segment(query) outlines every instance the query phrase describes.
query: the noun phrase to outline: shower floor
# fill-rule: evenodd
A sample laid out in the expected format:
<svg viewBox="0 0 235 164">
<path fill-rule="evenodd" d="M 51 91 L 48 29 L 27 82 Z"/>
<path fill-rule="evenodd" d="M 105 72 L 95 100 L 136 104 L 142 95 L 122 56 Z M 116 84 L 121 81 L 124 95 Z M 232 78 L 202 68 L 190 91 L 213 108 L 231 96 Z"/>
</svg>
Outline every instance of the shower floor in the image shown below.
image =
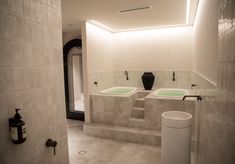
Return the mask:
<svg viewBox="0 0 235 164">
<path fill-rule="evenodd" d="M 68 140 L 69 148 L 70 164 L 125 164 L 123 163 L 130 164 L 160 164 L 160 147 L 124 142 L 88 136 L 83 133 L 83 122 L 69 120 L 67 121 L 68 133 Z"/>
</svg>

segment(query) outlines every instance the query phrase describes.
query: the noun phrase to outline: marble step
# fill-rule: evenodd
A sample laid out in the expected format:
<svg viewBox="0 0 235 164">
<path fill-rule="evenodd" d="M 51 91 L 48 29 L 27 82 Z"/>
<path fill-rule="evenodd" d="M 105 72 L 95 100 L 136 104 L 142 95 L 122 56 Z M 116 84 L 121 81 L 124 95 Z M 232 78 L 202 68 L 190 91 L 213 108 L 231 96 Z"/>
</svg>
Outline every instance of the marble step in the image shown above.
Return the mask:
<svg viewBox="0 0 235 164">
<path fill-rule="evenodd" d="M 88 135 L 98 137 L 105 138 L 122 141 L 128 142 L 145 144 L 157 146 L 160 146 L 161 142 L 161 133 L 157 131 L 151 130 L 137 129 L 133 128 L 123 127 L 113 125 L 101 124 L 94 123 L 90 123 L 88 124 L 84 124 L 83 127 L 85 134 Z"/>
<path fill-rule="evenodd" d="M 143 109 L 144 105 L 144 98 L 136 98 L 135 105 L 135 107 L 142 107 Z"/>
<path fill-rule="evenodd" d="M 144 118 L 144 108 L 136 107 L 135 106 L 132 110 L 132 117 L 135 118 Z"/>
<path fill-rule="evenodd" d="M 141 129 L 131 128 L 118 126 L 105 124 L 95 123 L 87 123 L 83 125 L 83 129 L 85 134 L 91 136 L 116 140 L 128 142 L 138 143 L 152 145 L 157 146 L 161 146 L 161 133 L 160 131 Z M 192 136 L 191 141 L 191 151 L 193 152 L 198 151 L 196 147 L 197 143 L 195 136 Z"/>
<path fill-rule="evenodd" d="M 129 127 L 131 128 L 146 129 L 146 127 L 145 122 L 143 118 L 130 118 L 129 121 Z"/>
<path fill-rule="evenodd" d="M 138 92 L 137 93 L 137 97 L 139 98 L 143 98 L 147 96 L 147 95 L 151 93 L 151 91 L 140 91 Z"/>
</svg>

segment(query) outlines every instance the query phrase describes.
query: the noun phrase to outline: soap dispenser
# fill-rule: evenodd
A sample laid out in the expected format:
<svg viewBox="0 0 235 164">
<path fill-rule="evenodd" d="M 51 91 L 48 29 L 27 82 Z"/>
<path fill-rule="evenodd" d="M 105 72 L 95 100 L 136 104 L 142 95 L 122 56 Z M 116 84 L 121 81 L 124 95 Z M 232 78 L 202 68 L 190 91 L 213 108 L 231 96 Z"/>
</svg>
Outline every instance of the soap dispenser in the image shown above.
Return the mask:
<svg viewBox="0 0 235 164">
<path fill-rule="evenodd" d="M 25 122 L 23 121 L 21 116 L 18 111 L 21 109 L 15 109 L 15 113 L 14 117 L 10 118 L 9 121 L 9 125 L 11 137 L 12 142 L 15 144 L 20 144 L 25 142 L 26 138 L 26 131 Z"/>
</svg>

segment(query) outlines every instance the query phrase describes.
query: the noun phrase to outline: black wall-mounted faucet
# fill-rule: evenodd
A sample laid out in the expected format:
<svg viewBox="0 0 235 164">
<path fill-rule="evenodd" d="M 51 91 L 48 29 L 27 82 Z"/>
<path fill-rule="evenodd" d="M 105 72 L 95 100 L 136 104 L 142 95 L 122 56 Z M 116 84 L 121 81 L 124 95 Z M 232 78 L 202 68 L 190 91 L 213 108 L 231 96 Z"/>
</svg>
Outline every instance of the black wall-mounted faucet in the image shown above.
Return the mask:
<svg viewBox="0 0 235 164">
<path fill-rule="evenodd" d="M 53 139 L 48 139 L 45 144 L 47 148 L 48 147 L 53 147 L 54 151 L 54 155 L 56 155 L 56 151 L 57 141 L 51 140 Z"/>
<path fill-rule="evenodd" d="M 175 71 L 173 71 L 173 74 L 172 81 L 175 81 Z"/>
<path fill-rule="evenodd" d="M 128 70 L 124 71 L 124 75 L 126 76 L 126 80 L 129 80 L 128 71 L 126 71 Z"/>
<path fill-rule="evenodd" d="M 203 98 L 199 95 L 185 95 L 182 100 L 184 101 L 187 97 L 193 97 L 197 98 L 197 101 L 201 101 L 202 99 Z"/>
<path fill-rule="evenodd" d="M 198 85 L 195 84 L 191 84 L 191 89 L 192 89 Z"/>
</svg>

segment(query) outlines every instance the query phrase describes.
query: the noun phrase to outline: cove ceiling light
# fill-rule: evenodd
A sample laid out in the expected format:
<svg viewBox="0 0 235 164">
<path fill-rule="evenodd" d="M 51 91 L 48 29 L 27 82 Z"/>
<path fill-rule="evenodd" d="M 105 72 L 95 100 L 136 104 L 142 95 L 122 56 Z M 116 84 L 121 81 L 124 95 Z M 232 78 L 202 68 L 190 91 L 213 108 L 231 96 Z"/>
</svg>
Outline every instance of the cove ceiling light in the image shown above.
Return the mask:
<svg viewBox="0 0 235 164">
<path fill-rule="evenodd" d="M 186 7 L 186 24 L 189 24 L 189 20 L 190 10 L 191 1 L 189 0 L 185 0 L 187 1 L 186 4 L 187 4 Z"/>
<path fill-rule="evenodd" d="M 94 20 L 91 20 L 87 21 L 87 22 L 97 26 L 103 29 L 113 33 L 114 32 L 116 32 L 114 30 L 106 25 L 103 24 L 97 21 Z"/>
</svg>

